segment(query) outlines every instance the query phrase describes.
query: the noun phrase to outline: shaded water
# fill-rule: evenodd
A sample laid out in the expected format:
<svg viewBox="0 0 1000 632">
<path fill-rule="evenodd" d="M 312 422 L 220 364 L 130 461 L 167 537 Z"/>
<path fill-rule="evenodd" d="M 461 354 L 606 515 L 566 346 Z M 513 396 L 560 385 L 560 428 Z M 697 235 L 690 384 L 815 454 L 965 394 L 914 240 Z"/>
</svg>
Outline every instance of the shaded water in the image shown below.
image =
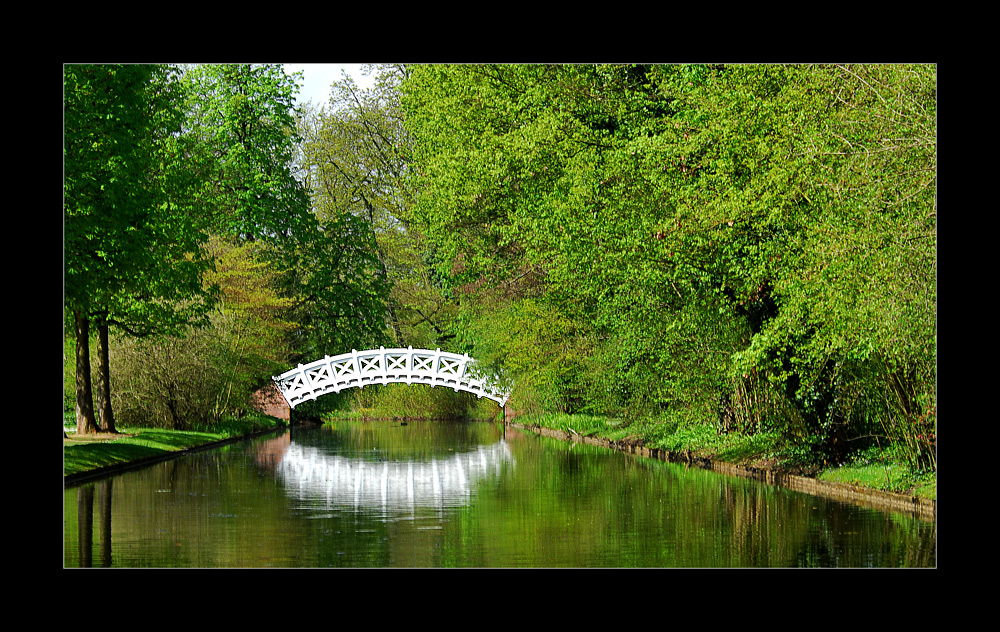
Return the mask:
<svg viewBox="0 0 1000 632">
<path fill-rule="evenodd" d="M 936 565 L 936 525 L 902 514 L 872 510 L 685 466 L 635 457 L 583 444 L 570 444 L 484 423 L 412 422 L 340 422 L 333 428 L 306 428 L 193 454 L 135 471 L 66 489 L 64 507 L 64 566 L 165 567 L 932 567 Z"/>
</svg>

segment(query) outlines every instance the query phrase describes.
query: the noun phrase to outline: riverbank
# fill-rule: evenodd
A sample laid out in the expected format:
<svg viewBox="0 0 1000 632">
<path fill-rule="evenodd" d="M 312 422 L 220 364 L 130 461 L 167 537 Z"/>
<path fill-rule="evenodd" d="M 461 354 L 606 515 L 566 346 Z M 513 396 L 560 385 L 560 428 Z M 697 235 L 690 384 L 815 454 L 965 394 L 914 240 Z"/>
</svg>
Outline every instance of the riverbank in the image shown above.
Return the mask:
<svg viewBox="0 0 1000 632">
<path fill-rule="evenodd" d="M 900 493 L 864 485 L 857 481 L 824 480 L 824 477 L 835 477 L 841 468 L 807 468 L 803 471 L 792 471 L 767 457 L 765 442 L 732 442 L 727 448 L 710 450 L 699 446 L 696 438 L 677 435 L 676 449 L 652 446 L 616 424 L 614 420 L 565 415 L 549 416 L 538 418 L 521 418 L 505 423 L 510 427 L 568 441 L 579 441 L 640 456 L 684 464 L 761 481 L 794 490 L 879 509 L 908 512 L 925 519 L 935 519 L 937 499 L 912 493 Z M 280 420 L 265 418 L 241 428 L 232 426 L 212 432 L 184 431 L 139 428 L 126 430 L 118 435 L 101 434 L 78 437 L 70 432 L 64 440 L 64 484 L 71 485 L 93 478 L 175 457 L 180 453 L 205 449 L 278 430 L 285 426 Z"/>
<path fill-rule="evenodd" d="M 205 449 L 276 431 L 287 426 L 283 421 L 267 417 L 255 417 L 243 420 L 224 423 L 211 428 L 189 431 L 149 428 L 124 428 L 118 433 L 100 433 L 77 436 L 70 428 L 66 428 L 63 443 L 64 484 L 71 485 L 93 478 L 123 471 L 175 457 L 181 453 Z"/>
<path fill-rule="evenodd" d="M 776 456 L 774 438 L 765 435 L 754 437 L 720 437 L 691 429 L 662 434 L 662 424 L 646 427 L 642 424 L 626 424 L 621 421 L 583 415 L 546 414 L 541 416 L 520 417 L 506 422 L 507 426 L 567 441 L 576 441 L 618 450 L 630 454 L 693 466 L 760 481 L 794 490 L 878 509 L 907 512 L 924 519 L 934 520 L 936 513 L 936 477 L 931 476 L 930 481 L 914 484 L 911 480 L 901 484 L 910 488 L 901 492 L 879 487 L 901 486 L 899 477 L 893 480 L 890 464 L 877 464 L 873 466 L 846 465 L 839 467 L 829 467 L 798 465 L 792 466 Z M 858 473 L 863 470 L 879 472 L 877 476 Z M 863 484 L 860 478 L 866 478 L 875 484 Z"/>
</svg>

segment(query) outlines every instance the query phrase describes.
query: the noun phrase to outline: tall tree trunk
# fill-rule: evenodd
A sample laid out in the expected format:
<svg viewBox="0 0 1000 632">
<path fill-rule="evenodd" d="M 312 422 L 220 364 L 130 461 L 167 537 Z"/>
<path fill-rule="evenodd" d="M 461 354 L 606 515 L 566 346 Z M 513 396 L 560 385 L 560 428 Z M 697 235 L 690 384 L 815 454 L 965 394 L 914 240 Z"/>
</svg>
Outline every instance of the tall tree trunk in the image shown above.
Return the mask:
<svg viewBox="0 0 1000 632">
<path fill-rule="evenodd" d="M 100 316 L 96 321 L 98 332 L 98 360 L 95 399 L 99 421 L 100 432 L 116 433 L 110 394 L 110 380 L 108 334 L 108 325 L 105 316 Z"/>
<path fill-rule="evenodd" d="M 97 433 L 98 427 L 95 418 L 92 393 L 89 348 L 89 319 L 78 310 L 74 311 L 76 342 L 76 407 L 77 435 Z"/>
</svg>

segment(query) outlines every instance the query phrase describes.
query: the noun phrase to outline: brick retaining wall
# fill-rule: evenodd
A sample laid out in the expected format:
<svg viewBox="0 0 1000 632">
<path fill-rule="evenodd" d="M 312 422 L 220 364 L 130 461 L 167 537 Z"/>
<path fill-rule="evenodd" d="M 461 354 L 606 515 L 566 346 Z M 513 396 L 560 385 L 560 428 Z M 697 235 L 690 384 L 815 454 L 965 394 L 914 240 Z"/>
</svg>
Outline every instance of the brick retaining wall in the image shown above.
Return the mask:
<svg viewBox="0 0 1000 632">
<path fill-rule="evenodd" d="M 290 422 L 290 407 L 275 385 L 271 384 L 254 393 L 251 400 L 253 406 L 257 410 L 267 415 Z"/>
</svg>

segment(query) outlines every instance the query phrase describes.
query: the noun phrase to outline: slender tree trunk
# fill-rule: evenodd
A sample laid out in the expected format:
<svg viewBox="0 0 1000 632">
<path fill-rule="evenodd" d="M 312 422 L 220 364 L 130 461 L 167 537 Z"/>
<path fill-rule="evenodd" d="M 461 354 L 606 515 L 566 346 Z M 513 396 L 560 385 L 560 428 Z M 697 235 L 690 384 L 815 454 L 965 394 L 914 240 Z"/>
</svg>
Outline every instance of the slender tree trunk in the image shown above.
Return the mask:
<svg viewBox="0 0 1000 632">
<path fill-rule="evenodd" d="M 92 434 L 99 430 L 95 419 L 92 393 L 89 348 L 89 319 L 78 310 L 74 312 L 76 341 L 76 403 L 77 435 Z"/>
<path fill-rule="evenodd" d="M 96 324 L 98 331 L 98 361 L 95 400 L 99 422 L 100 432 L 116 433 L 110 394 L 110 379 L 108 333 L 108 325 L 106 319 L 102 316 L 97 319 Z"/>
</svg>

